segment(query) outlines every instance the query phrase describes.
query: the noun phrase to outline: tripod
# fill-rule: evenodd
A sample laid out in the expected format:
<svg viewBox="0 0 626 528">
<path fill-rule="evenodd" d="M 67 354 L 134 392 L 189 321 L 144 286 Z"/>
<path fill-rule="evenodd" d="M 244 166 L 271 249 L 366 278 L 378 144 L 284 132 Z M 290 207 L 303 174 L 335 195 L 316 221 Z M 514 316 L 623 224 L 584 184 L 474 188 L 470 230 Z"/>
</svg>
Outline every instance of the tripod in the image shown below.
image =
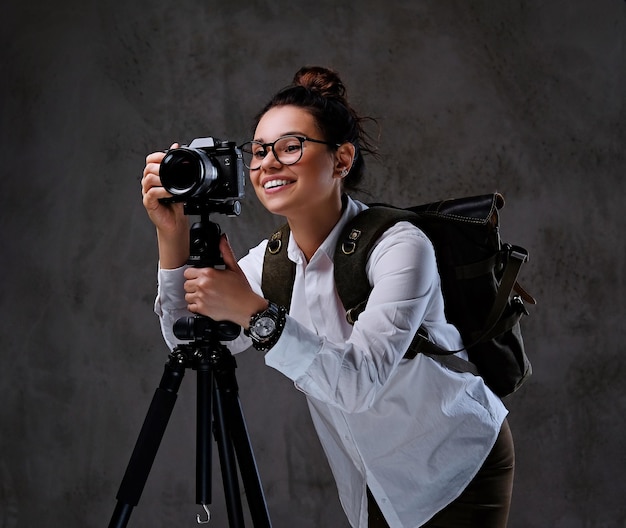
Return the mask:
<svg viewBox="0 0 626 528">
<path fill-rule="evenodd" d="M 211 417 L 213 425 L 213 434 L 217 444 L 230 528 L 244 528 L 244 522 L 237 470 L 238 463 L 254 528 L 271 528 L 271 523 L 240 403 L 235 373 L 236 361 L 222 341 L 234 340 L 241 329 L 231 322 L 218 322 L 204 316 L 182 317 L 174 324 L 174 333 L 181 340 L 193 339 L 193 343 L 178 345 L 169 356 L 160 384 L 156 390 L 116 497 L 117 503 L 108 528 L 122 528 L 127 526 L 132 510 L 138 503 L 175 404 L 177 394 L 187 367 L 197 371 L 196 489 L 196 503 L 202 505 L 207 515 L 205 521 L 198 515 L 198 523 L 204 524 L 210 522 L 210 513 L 207 505 L 211 503 Z M 201 220 L 191 227 L 190 236 L 191 254 L 189 263 L 197 267 L 214 267 L 223 263 L 219 251 L 220 227 L 208 219 L 208 213 L 201 211 Z"/>
</svg>

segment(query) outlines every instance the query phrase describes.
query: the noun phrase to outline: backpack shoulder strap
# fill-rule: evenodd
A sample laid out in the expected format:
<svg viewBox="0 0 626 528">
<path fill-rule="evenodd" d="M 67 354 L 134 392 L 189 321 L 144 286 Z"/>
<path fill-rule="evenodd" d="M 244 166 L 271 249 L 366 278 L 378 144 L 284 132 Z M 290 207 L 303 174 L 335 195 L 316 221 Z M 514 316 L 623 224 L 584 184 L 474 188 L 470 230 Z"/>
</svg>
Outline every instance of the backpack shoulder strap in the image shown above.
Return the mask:
<svg viewBox="0 0 626 528">
<path fill-rule="evenodd" d="M 396 223 L 403 220 L 414 221 L 419 217 L 414 213 L 389 206 L 374 206 L 358 214 L 344 227 L 335 250 L 335 280 L 340 298 L 347 312 L 353 310 L 355 320 L 364 308 L 371 289 L 365 270 L 368 256 L 372 247 L 384 231 Z M 284 224 L 270 236 L 265 253 L 262 274 L 262 289 L 265 297 L 286 307 L 290 306 L 295 276 L 295 264 L 286 256 L 290 233 L 289 224 Z"/>
<path fill-rule="evenodd" d="M 264 296 L 268 299 L 286 308 L 290 307 L 295 277 L 295 263 L 289 259 L 287 253 L 290 231 L 288 224 L 282 226 L 269 238 L 265 253 L 262 274 L 262 288 Z"/>
<path fill-rule="evenodd" d="M 419 215 L 409 211 L 388 206 L 373 206 L 354 217 L 345 227 L 341 234 L 335 250 L 335 281 L 338 292 L 346 311 L 346 318 L 352 325 L 364 309 L 371 290 L 366 271 L 366 264 L 372 247 L 386 229 L 401 221 L 417 222 Z M 265 253 L 262 274 L 262 289 L 265 297 L 285 307 L 290 307 L 295 277 L 295 264 L 287 257 L 287 248 L 290 232 L 289 227 L 286 223 L 269 238 Z M 444 350 L 428 339 L 427 333 L 420 328 L 416 334 L 405 356 L 408 360 L 414 358 L 418 353 L 422 353 L 457 371 L 477 373 L 473 364 L 453 355 L 453 351 Z"/>
<path fill-rule="evenodd" d="M 338 292 L 346 311 L 346 318 L 350 324 L 354 324 L 365 307 L 372 287 L 369 283 L 366 272 L 366 263 L 373 245 L 388 228 L 401 221 L 408 221 L 419 227 L 420 215 L 414 212 L 385 205 L 375 205 L 355 216 L 345 227 L 341 235 L 335 251 L 335 281 Z M 426 330 L 420 327 L 416 333 L 404 357 L 412 360 L 419 352 L 458 372 L 468 372 L 479 375 L 475 365 L 455 355 L 460 350 L 446 350 L 431 341 Z"/>
<path fill-rule="evenodd" d="M 353 324 L 364 309 L 372 287 L 368 280 L 366 272 L 366 264 L 370 253 L 373 246 L 384 232 L 390 227 L 401 221 L 417 222 L 418 216 L 413 212 L 385 205 L 375 205 L 358 214 L 346 224 L 339 238 L 334 257 L 334 267 L 335 281 L 339 296 L 345 308 L 348 321 Z"/>
</svg>

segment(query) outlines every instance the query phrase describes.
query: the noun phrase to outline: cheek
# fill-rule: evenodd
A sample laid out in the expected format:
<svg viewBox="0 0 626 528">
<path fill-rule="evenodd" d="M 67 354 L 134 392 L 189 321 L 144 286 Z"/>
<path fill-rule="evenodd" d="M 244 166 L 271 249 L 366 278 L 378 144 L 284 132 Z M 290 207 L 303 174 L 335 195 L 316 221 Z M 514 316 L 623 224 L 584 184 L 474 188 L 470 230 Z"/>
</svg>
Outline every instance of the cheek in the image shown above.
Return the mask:
<svg viewBox="0 0 626 528">
<path fill-rule="evenodd" d="M 252 171 L 248 170 L 248 177 L 250 182 L 253 187 L 257 187 L 256 186 L 259 180 L 259 171 Z"/>
<path fill-rule="evenodd" d="M 260 182 L 259 171 L 249 171 L 249 181 L 255 194 L 259 200 L 263 201 L 264 196 L 261 191 L 263 190 L 260 186 L 259 182 Z"/>
<path fill-rule="evenodd" d="M 311 161 L 307 168 L 307 172 L 314 176 L 320 183 L 324 182 L 329 179 L 332 179 L 334 164 L 333 159 L 325 156 L 321 156 Z"/>
<path fill-rule="evenodd" d="M 334 168 L 333 164 L 325 161 L 318 167 L 317 174 L 317 184 L 322 187 L 326 186 L 331 185 L 335 182 L 334 174 Z"/>
</svg>

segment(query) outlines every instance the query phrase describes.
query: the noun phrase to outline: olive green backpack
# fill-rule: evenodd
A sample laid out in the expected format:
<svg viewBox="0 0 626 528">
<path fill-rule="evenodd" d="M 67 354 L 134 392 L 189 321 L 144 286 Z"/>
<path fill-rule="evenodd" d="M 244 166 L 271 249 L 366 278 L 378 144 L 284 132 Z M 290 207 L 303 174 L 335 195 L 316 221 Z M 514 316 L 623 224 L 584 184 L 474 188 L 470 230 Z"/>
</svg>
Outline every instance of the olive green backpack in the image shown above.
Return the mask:
<svg viewBox="0 0 626 528">
<path fill-rule="evenodd" d="M 336 288 L 346 310 L 346 319 L 353 325 L 365 308 L 371 288 L 366 275 L 366 263 L 373 246 L 385 230 L 400 221 L 409 221 L 421 229 L 433 243 L 440 275 L 447 319 L 460 330 L 470 362 L 453 355 L 460 350 L 444 350 L 431 341 L 424 329 L 420 328 L 404 356 L 412 359 L 419 353 L 424 353 L 454 370 L 482 376 L 486 383 L 498 396 L 503 397 L 517 390 L 533 371 L 525 352 L 519 320 L 528 313 L 524 303 L 535 304 L 535 300 L 516 282 L 521 267 L 528 259 L 528 253 L 524 248 L 503 243 L 500 239 L 498 211 L 505 205 L 501 194 L 492 194 L 444 201 L 402 209 L 384 205 L 373 205 L 353 218 L 345 227 L 335 250 L 334 269 Z M 265 254 L 261 287 L 266 298 L 285 306 L 290 306 L 296 265 L 287 257 L 288 225 L 284 225 L 270 237 Z"/>
</svg>

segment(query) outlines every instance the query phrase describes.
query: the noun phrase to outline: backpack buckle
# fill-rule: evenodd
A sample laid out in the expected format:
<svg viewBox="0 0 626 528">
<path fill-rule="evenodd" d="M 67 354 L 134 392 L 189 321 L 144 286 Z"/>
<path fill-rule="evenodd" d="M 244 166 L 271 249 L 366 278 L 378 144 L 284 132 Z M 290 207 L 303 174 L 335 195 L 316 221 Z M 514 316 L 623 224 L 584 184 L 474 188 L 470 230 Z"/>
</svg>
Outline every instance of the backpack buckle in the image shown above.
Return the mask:
<svg viewBox="0 0 626 528">
<path fill-rule="evenodd" d="M 281 251 L 282 245 L 282 240 L 280 232 L 275 232 L 272 236 L 268 242 L 268 250 L 270 254 L 275 255 Z"/>
<path fill-rule="evenodd" d="M 359 229 L 352 229 L 346 240 L 342 242 L 341 249 L 345 255 L 349 255 L 353 254 L 356 250 L 356 244 L 362 233 Z"/>
<path fill-rule="evenodd" d="M 346 311 L 346 320 L 350 325 L 354 325 L 358 319 L 360 315 L 365 309 L 367 303 L 367 299 L 366 299 L 355 306 L 351 308 Z"/>
</svg>

